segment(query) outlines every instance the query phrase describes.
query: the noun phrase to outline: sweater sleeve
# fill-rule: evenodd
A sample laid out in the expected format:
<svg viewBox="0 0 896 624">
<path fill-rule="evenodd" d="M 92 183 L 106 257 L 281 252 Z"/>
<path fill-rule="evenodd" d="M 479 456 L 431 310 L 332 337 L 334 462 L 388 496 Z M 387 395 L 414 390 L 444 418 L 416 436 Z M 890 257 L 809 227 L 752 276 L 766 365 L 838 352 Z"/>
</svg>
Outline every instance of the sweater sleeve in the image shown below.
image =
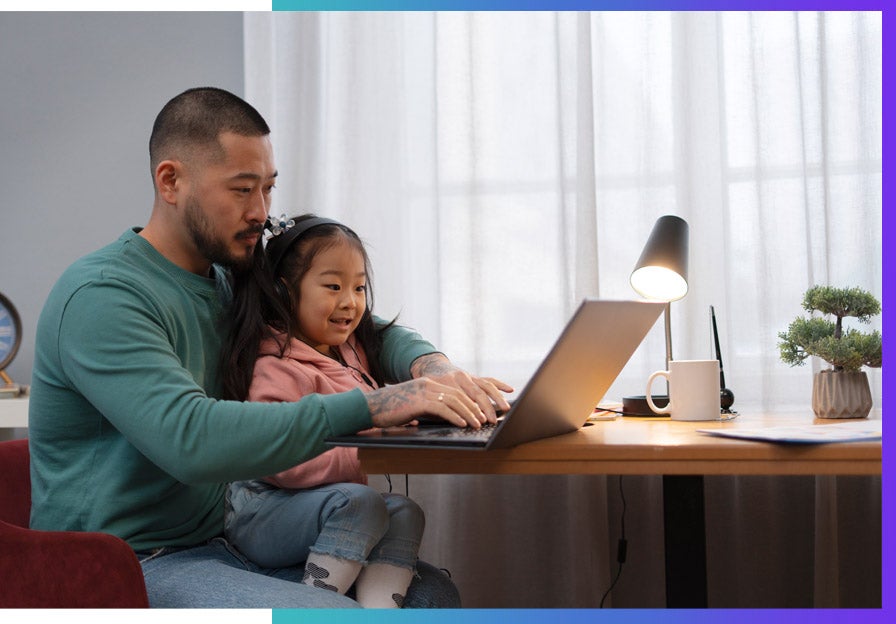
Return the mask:
<svg viewBox="0 0 896 624">
<path fill-rule="evenodd" d="M 265 478 L 265 481 L 282 488 L 298 489 L 313 487 L 329 483 L 350 482 L 366 484 L 367 480 L 361 469 L 356 448 L 338 447 L 329 450 L 318 456 L 278 473 Z M 249 401 L 278 402 L 295 401 L 303 397 L 313 394 L 316 390 L 313 378 L 303 366 L 290 359 L 273 356 L 262 356 L 256 362 L 248 397 Z"/>
<path fill-rule="evenodd" d="M 421 356 L 439 352 L 434 345 L 425 340 L 416 332 L 408 328 L 398 325 L 393 325 L 383 332 L 383 346 L 380 356 L 380 361 L 387 380 L 391 382 L 397 382 L 406 381 L 412 378 L 410 370 L 412 363 Z M 388 324 L 382 319 L 374 316 L 374 322 L 380 326 Z"/>
<path fill-rule="evenodd" d="M 366 400 L 360 390 L 326 396 L 312 395 L 297 403 L 267 404 L 217 400 L 208 396 L 173 347 L 180 340 L 198 340 L 194 337 L 169 334 L 177 324 L 165 322 L 164 311 L 154 309 L 154 300 L 132 285 L 107 281 L 82 286 L 67 300 L 58 327 L 55 351 L 68 385 L 84 396 L 84 414 L 99 413 L 135 447 L 151 461 L 183 483 L 225 482 L 271 474 L 326 451 L 325 437 L 350 433 L 372 426 Z M 215 370 L 216 361 L 192 368 Z M 200 327 L 214 326 L 214 321 L 199 320 Z"/>
</svg>

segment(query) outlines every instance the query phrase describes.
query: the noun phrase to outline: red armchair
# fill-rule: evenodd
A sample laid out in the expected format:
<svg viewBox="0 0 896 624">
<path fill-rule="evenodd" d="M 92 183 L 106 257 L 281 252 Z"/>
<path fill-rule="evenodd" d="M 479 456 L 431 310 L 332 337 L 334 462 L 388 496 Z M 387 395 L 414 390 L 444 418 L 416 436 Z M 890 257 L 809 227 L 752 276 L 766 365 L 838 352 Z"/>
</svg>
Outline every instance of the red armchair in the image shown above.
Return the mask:
<svg viewBox="0 0 896 624">
<path fill-rule="evenodd" d="M 0 441 L 0 608 L 105 608 L 149 607 L 141 566 L 132 549 L 118 537 L 102 533 L 32 530 L 28 528 L 31 502 L 28 440 Z"/>
</svg>

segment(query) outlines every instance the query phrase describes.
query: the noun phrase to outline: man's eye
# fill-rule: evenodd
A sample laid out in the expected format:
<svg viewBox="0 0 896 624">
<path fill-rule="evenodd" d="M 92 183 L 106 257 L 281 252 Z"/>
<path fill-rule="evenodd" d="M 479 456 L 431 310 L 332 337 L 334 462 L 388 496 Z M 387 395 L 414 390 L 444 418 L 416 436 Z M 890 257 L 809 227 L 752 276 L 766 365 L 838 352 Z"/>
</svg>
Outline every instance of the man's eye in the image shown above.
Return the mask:
<svg viewBox="0 0 896 624">
<path fill-rule="evenodd" d="M 238 193 L 243 194 L 247 194 L 251 192 L 252 189 L 248 187 L 240 187 L 233 189 Z"/>
</svg>

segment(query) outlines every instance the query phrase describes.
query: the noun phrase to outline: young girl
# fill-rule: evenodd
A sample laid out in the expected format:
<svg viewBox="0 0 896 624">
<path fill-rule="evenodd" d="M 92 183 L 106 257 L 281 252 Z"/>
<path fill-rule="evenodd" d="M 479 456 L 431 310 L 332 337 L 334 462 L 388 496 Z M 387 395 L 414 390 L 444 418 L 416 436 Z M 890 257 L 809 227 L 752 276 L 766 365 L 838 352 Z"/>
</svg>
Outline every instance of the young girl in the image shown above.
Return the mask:
<svg viewBox="0 0 896 624">
<path fill-rule="evenodd" d="M 258 401 L 294 401 L 309 393 L 335 393 L 354 389 L 373 390 L 386 382 L 377 357 L 382 345 L 381 332 L 389 325 L 378 325 L 371 314 L 368 257 L 358 236 L 343 224 L 306 214 L 291 220 L 270 221 L 264 274 L 236 282 L 234 300 L 238 323 L 229 346 L 232 359 L 226 375 L 225 397 Z M 424 525 L 423 511 L 412 500 L 397 494 L 380 494 L 368 487 L 354 448 L 334 448 L 306 462 L 262 480 L 234 483 L 230 487 L 225 525 L 226 538 L 257 564 L 267 567 L 286 567 L 305 561 L 304 583 L 345 594 L 354 584 L 356 600 L 364 607 L 400 607 L 413 576 Z M 244 354 L 258 354 L 254 362 Z"/>
</svg>

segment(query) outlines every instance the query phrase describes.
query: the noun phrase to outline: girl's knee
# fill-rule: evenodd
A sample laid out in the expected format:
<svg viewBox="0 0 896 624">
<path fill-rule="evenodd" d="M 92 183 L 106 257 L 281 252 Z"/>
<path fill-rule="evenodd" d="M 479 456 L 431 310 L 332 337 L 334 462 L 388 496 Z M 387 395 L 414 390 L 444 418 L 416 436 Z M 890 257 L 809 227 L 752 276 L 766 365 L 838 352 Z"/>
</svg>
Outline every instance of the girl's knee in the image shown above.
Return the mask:
<svg viewBox="0 0 896 624">
<path fill-rule="evenodd" d="M 425 526 L 425 515 L 421 507 L 413 500 L 404 496 L 395 494 L 383 495 L 389 514 L 389 523 L 391 527 L 396 528 L 401 527 L 403 533 L 407 535 L 413 535 L 422 536 Z"/>
<path fill-rule="evenodd" d="M 340 488 L 343 498 L 342 510 L 356 519 L 363 518 L 365 527 L 372 533 L 384 534 L 389 527 L 389 512 L 382 495 L 368 486 L 357 484 L 343 484 Z"/>
</svg>

